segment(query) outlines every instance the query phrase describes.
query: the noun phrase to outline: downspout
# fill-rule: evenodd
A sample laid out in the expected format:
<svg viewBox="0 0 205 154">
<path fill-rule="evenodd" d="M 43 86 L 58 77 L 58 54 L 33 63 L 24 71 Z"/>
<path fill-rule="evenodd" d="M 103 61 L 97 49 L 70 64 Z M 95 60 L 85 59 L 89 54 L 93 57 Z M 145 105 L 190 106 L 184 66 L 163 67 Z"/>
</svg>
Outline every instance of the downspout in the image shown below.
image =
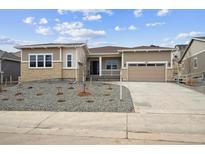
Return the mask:
<svg viewBox="0 0 205 154">
<path fill-rule="evenodd" d="M 62 47 L 60 47 L 60 57 L 61 69 L 61 77 L 60 75 L 62 81 L 63 77 L 63 67 L 62 54 Z"/>
<path fill-rule="evenodd" d="M 78 57 L 77 48 L 75 44 L 76 57 L 76 81 L 78 81 Z"/>
</svg>

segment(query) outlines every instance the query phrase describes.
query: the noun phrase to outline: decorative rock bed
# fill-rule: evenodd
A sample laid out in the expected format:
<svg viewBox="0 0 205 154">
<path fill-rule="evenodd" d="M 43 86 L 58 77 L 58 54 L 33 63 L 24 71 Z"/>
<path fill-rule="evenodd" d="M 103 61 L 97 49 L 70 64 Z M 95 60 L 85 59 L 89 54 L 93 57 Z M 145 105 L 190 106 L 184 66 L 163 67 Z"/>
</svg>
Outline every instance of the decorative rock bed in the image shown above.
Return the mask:
<svg viewBox="0 0 205 154">
<path fill-rule="evenodd" d="M 124 100 L 120 101 L 119 94 L 120 94 L 119 89 L 120 91 L 119 85 L 111 85 L 99 82 L 93 82 L 90 86 L 89 82 L 86 82 L 86 92 L 88 92 L 92 95 L 84 96 L 78 96 L 79 91 L 82 87 L 77 89 L 77 84 L 73 84 L 72 87 L 65 81 L 54 81 L 52 82 L 36 82 L 24 83 L 21 89 L 22 94 L 20 98 L 21 100 L 15 95 L 17 90 L 16 86 L 6 88 L 7 91 L 0 93 L 0 110 L 19 111 L 57 111 L 80 112 L 134 112 L 134 108 L 129 90 L 123 86 L 123 99 Z M 56 95 L 56 89 L 60 87 L 62 88 L 63 95 Z M 37 92 L 39 92 L 40 87 L 42 95 L 37 96 Z"/>
</svg>

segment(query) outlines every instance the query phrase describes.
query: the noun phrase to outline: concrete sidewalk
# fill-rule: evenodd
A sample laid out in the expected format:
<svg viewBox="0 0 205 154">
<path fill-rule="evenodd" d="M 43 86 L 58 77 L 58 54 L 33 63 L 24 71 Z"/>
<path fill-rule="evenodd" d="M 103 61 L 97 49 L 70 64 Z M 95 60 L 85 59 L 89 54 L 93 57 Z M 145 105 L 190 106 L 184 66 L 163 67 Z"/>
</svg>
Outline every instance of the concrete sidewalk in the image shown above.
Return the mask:
<svg viewBox="0 0 205 154">
<path fill-rule="evenodd" d="M 0 144 L 189 144 L 205 144 L 205 114 L 196 115 L 184 114 L 163 114 L 123 113 L 88 113 L 82 112 L 78 113 L 74 112 L 73 113 L 69 112 L 26 112 L 0 111 L 0 138 L 1 136 Z"/>
</svg>

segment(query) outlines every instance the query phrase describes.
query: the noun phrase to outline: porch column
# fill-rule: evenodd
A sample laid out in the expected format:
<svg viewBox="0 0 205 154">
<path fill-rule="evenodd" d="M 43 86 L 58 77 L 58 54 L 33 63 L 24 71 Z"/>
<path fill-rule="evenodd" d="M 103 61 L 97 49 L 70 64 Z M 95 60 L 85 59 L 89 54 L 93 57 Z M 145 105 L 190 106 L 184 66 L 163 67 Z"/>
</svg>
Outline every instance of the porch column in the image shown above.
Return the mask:
<svg viewBox="0 0 205 154">
<path fill-rule="evenodd" d="M 100 55 L 99 60 L 99 76 L 102 76 L 102 57 Z"/>
</svg>

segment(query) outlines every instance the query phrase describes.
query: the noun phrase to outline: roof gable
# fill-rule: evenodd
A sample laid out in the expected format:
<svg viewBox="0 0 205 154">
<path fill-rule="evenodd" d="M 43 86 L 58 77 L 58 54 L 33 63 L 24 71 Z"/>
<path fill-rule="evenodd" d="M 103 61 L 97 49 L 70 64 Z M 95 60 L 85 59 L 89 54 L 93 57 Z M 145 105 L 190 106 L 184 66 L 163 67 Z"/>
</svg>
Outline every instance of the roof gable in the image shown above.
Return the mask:
<svg viewBox="0 0 205 154">
<path fill-rule="evenodd" d="M 196 41 L 205 42 L 205 37 L 196 37 L 192 38 L 190 42 L 184 52 L 180 60 L 179 59 L 179 63 L 181 63 L 188 51 L 192 45 L 194 41 Z"/>
<path fill-rule="evenodd" d="M 89 52 L 94 54 L 95 53 L 106 53 L 104 54 L 109 53 L 118 53 L 118 50 L 123 49 L 129 48 L 127 47 L 113 46 L 105 46 L 101 47 L 89 48 Z"/>
</svg>

